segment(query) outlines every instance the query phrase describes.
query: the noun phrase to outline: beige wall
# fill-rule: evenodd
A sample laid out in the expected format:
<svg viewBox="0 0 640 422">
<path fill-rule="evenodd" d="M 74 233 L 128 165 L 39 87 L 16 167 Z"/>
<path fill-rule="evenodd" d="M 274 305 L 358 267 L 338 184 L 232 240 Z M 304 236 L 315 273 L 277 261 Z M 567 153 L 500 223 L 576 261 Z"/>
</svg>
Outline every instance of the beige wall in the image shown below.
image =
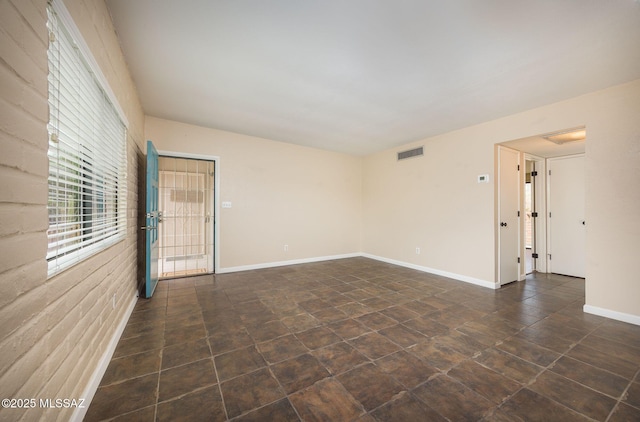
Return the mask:
<svg viewBox="0 0 640 422">
<path fill-rule="evenodd" d="M 494 184 L 477 184 L 476 179 L 479 174 L 488 173 L 494 182 L 494 144 L 586 124 L 587 130 L 586 198 L 587 242 L 587 304 L 591 311 L 606 310 L 620 313 L 640 319 L 640 285 L 635 264 L 640 253 L 640 135 L 640 79 L 633 82 L 424 140 L 366 157 L 363 166 L 363 252 L 413 265 L 451 273 L 467 279 L 495 282 Z M 425 157 L 396 162 L 395 152 L 424 144 Z M 415 255 L 415 247 L 421 247 L 421 255 Z"/>
<path fill-rule="evenodd" d="M 369 156 L 364 161 L 363 181 L 363 251 L 369 254 L 410 264 L 482 280 L 493 280 L 493 184 L 476 184 L 476 175 L 493 173 L 493 149 L 491 137 L 480 128 L 454 132 L 449 134 Z M 396 152 L 415 146 L 424 146 L 424 156 L 396 161 Z M 420 248 L 420 255 L 416 254 L 416 248 Z"/>
<path fill-rule="evenodd" d="M 219 200 L 232 202 L 232 208 L 219 209 L 218 221 L 219 241 L 217 248 L 220 253 L 219 271 L 257 266 L 271 263 L 359 253 L 361 228 L 361 158 L 170 121 L 147 117 L 145 135 L 160 150 L 219 157 L 219 166 L 216 170 L 220 185 Z M 285 243 L 289 248 L 288 252 L 283 251 Z"/>
<path fill-rule="evenodd" d="M 46 124 L 48 120 L 47 89 L 47 52 L 48 42 L 46 0 L 0 0 L 0 181 L 0 327 L 0 398 L 82 398 L 93 374 L 135 296 L 136 285 L 137 187 L 138 162 L 143 138 L 144 116 L 105 6 L 101 1 L 65 1 L 69 10 L 117 97 L 129 121 L 128 160 L 128 190 L 129 226 L 127 240 L 48 280 L 46 256 L 48 147 Z M 0 420 L 16 420 L 23 416 L 27 420 L 68 420 L 73 409 L 36 409 L 30 410 L 0 409 Z M 111 303 L 114 293 L 119 301 L 114 311 Z"/>
<path fill-rule="evenodd" d="M 640 80 L 634 83 L 620 86 L 590 96 L 590 119 L 587 123 L 586 164 L 587 278 L 586 304 L 590 306 L 636 316 L 635 324 L 640 324 L 640 278 L 638 268 L 640 251 Z"/>
</svg>

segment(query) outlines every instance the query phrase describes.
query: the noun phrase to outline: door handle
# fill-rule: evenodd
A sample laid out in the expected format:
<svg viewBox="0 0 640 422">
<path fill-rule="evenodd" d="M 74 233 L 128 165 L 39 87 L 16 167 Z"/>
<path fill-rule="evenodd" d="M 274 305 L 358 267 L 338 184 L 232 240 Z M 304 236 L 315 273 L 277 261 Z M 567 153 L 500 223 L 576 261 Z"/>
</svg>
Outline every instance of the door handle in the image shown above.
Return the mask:
<svg viewBox="0 0 640 422">
<path fill-rule="evenodd" d="M 143 230 L 153 230 L 157 229 L 157 226 L 144 226 L 140 228 Z"/>
<path fill-rule="evenodd" d="M 507 223 L 505 222 L 501 222 L 500 225 L 502 227 L 507 227 Z"/>
</svg>

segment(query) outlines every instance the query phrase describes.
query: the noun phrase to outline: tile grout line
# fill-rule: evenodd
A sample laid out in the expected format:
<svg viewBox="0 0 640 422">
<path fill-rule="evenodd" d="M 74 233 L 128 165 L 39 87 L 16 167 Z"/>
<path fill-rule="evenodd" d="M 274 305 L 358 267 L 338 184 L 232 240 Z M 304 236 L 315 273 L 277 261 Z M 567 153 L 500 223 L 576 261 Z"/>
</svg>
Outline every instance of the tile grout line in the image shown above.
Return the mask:
<svg viewBox="0 0 640 422">
<path fill-rule="evenodd" d="M 158 377 L 155 394 L 154 415 L 154 422 L 158 416 L 158 407 L 160 388 L 160 384 L 162 373 L 162 364 L 164 359 L 165 339 L 166 327 L 166 323 L 168 308 L 169 297 L 169 293 L 167 290 L 167 296 L 165 299 L 165 306 L 164 310 L 165 310 L 163 318 L 164 325 L 162 342 L 163 346 L 160 352 L 160 362 L 158 370 Z"/>
<path fill-rule="evenodd" d="M 229 417 L 224 397 L 222 390 L 221 381 L 219 375 L 217 366 L 215 363 L 215 357 L 211 346 L 210 337 L 210 333 L 205 323 L 205 340 L 209 349 L 211 356 L 211 360 L 214 370 L 216 378 L 218 388 L 218 392 L 221 398 L 222 407 L 225 415 L 225 420 L 228 421 Z M 198 301 L 198 305 L 200 309 L 201 314 L 203 311 L 200 301 Z M 225 294 L 226 297 L 226 291 Z"/>
<path fill-rule="evenodd" d="M 625 389 L 622 393 L 609 413 L 605 421 L 606 422 L 608 422 L 620 405 L 625 400 L 629 390 L 635 381 L 634 381 L 640 374 L 640 369 L 638 369 L 635 374 L 629 382 Z M 631 406 L 634 407 L 636 406 Z"/>
<path fill-rule="evenodd" d="M 498 407 L 500 407 L 509 399 L 519 392 L 535 383 L 540 376 L 546 372 L 551 370 L 561 358 L 566 357 L 572 359 L 574 359 L 566 355 L 586 338 L 597 330 L 599 326 L 592 329 L 580 339 L 574 343 L 572 343 L 566 351 L 562 353 L 544 368 L 540 365 L 543 369 L 521 388 L 504 400 Z M 594 420 L 588 416 L 561 403 L 554 399 L 542 394 L 535 392 L 541 395 L 561 406 L 571 411 L 589 419 Z M 579 385 L 589 389 L 597 393 L 609 396 L 581 383 L 566 377 L 560 374 L 556 374 L 572 382 L 574 382 Z M 566 306 L 552 313 L 535 323 L 525 327 L 520 330 L 521 331 L 538 323 L 547 319 L 561 310 L 566 308 Z M 540 347 L 544 348 L 553 352 L 555 351 L 544 346 L 538 345 L 537 343 L 533 343 Z M 504 352 L 518 358 L 519 357 L 504 350 Z M 616 407 L 617 405 L 612 408 L 611 413 Z M 514 337 L 513 335 L 508 338 Z"/>
</svg>

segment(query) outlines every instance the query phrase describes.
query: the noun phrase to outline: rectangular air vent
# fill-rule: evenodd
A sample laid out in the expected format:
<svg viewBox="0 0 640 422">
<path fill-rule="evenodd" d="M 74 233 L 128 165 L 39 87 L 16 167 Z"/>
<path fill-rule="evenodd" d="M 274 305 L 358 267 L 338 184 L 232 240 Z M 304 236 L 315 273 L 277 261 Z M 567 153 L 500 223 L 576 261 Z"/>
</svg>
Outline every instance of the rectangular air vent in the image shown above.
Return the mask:
<svg viewBox="0 0 640 422">
<path fill-rule="evenodd" d="M 397 159 L 398 161 L 410 158 L 412 157 L 421 156 L 424 154 L 423 151 L 423 147 L 419 147 L 417 148 L 400 152 L 397 153 Z"/>
</svg>

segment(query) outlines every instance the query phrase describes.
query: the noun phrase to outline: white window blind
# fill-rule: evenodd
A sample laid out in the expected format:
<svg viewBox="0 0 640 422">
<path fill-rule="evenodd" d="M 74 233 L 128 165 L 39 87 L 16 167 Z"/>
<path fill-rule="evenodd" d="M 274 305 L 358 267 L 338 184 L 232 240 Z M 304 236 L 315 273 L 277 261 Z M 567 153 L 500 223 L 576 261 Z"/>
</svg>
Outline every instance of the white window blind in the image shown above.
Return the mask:
<svg viewBox="0 0 640 422">
<path fill-rule="evenodd" d="M 50 40 L 48 52 L 49 74 L 49 100 L 50 116 L 48 128 L 49 138 L 48 216 L 49 220 L 47 261 L 49 277 L 123 239 L 126 233 L 126 128 L 117 110 L 96 77 L 96 72 L 88 63 L 94 62 L 92 57 L 88 59 L 71 35 L 77 29 L 69 29 L 60 18 L 54 2 L 48 9 Z"/>
</svg>

